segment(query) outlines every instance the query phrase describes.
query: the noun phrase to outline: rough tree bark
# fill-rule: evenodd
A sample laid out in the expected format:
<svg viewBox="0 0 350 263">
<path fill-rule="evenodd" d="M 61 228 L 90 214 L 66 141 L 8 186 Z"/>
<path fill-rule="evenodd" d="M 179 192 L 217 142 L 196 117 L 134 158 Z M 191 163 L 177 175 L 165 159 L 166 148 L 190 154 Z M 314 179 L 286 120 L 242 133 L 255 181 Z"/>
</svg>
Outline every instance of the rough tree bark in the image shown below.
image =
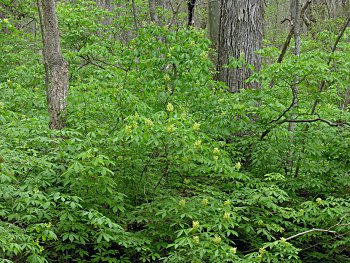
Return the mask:
<svg viewBox="0 0 350 263">
<path fill-rule="evenodd" d="M 262 48 L 263 26 L 263 0 L 221 0 L 221 6 L 220 25 L 219 29 L 218 52 L 217 70 L 218 72 L 218 80 L 225 82 L 228 86 L 231 92 L 238 92 L 242 89 L 249 88 L 259 88 L 259 83 L 246 83 L 246 79 L 249 78 L 252 72 L 249 68 L 244 65 L 242 68 L 226 68 L 225 65 L 229 63 L 230 57 L 239 58 L 242 52 L 245 54 L 245 61 L 253 66 L 259 71 L 261 64 L 261 57 L 255 53 L 256 51 Z"/>
<path fill-rule="evenodd" d="M 50 119 L 49 127 L 52 129 L 61 129 L 65 127 L 67 101 L 68 85 L 68 64 L 64 59 L 61 53 L 58 25 L 56 10 L 55 0 L 38 0 L 38 8 L 41 25 L 43 45 L 44 64 L 46 75 L 46 89 L 48 108 Z"/>
</svg>

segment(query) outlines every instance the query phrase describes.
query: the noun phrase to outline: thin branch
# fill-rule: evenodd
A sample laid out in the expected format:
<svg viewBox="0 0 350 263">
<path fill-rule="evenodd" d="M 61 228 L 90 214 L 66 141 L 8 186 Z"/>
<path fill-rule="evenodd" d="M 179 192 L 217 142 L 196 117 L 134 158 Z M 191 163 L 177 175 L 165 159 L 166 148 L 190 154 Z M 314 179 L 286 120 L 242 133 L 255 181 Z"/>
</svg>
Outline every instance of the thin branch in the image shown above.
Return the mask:
<svg viewBox="0 0 350 263">
<path fill-rule="evenodd" d="M 293 97 L 292 101 L 289 107 L 285 109 L 283 113 L 277 118 L 273 120 L 272 120 L 268 123 L 271 124 L 271 123 L 279 121 L 293 106 L 295 103 L 297 99 L 296 94 L 294 90 L 295 89 L 290 88 L 292 89 L 292 93 Z"/>
<path fill-rule="evenodd" d="M 179 12 L 179 10 L 182 4 L 182 2 L 180 1 L 177 6 L 175 10 L 172 5 L 171 3 L 172 12 L 173 10 L 173 15 L 170 21 L 167 26 L 169 28 L 171 27 L 174 22 L 176 17 Z"/>
<path fill-rule="evenodd" d="M 96 58 L 94 58 L 95 61 L 103 63 L 105 65 L 114 67 L 124 71 L 129 71 L 129 69 L 128 69 L 116 64 L 112 64 Z"/>
<path fill-rule="evenodd" d="M 321 118 L 317 118 L 313 119 L 305 119 L 297 120 L 299 119 L 284 120 L 278 123 L 281 124 L 286 122 L 291 123 L 306 123 L 319 122 L 323 122 L 329 125 L 330 126 L 336 127 L 343 126 L 350 126 L 350 123 L 344 122 L 341 120 L 336 121 L 338 122 L 332 122 L 328 120 Z"/>
<path fill-rule="evenodd" d="M 285 41 L 284 45 L 280 54 L 278 58 L 277 63 L 281 63 L 285 55 L 291 40 L 294 34 L 294 26 L 291 26 L 290 31 Z"/>
<path fill-rule="evenodd" d="M 337 224 L 336 224 L 332 226 L 327 229 L 322 229 L 316 228 L 299 233 L 285 239 L 287 241 L 297 237 L 303 235 L 307 234 L 311 232 L 324 232 L 334 234 L 338 234 L 336 233 L 338 232 L 330 230 L 336 227 L 343 226 L 350 226 L 350 223 L 341 224 L 342 220 L 348 215 L 344 215 Z"/>
<path fill-rule="evenodd" d="M 305 123 L 322 122 L 327 124 L 330 126 L 334 127 L 338 127 L 349 126 L 350 128 L 350 123 L 345 122 L 342 120 L 338 120 L 335 122 L 330 121 L 322 118 L 315 118 L 313 119 L 286 119 L 279 121 L 275 121 L 275 125 L 265 130 L 260 137 L 260 140 L 262 140 L 275 128 L 279 125 L 285 123 Z M 279 119 L 292 107 L 288 107 L 284 112 L 278 119 Z"/>
<path fill-rule="evenodd" d="M 315 229 L 308 230 L 297 234 L 287 238 L 285 238 L 285 241 L 287 241 L 300 236 L 313 232 L 324 232 L 334 234 L 338 233 L 337 232 L 326 229 L 322 229 L 314 228 Z"/>
<path fill-rule="evenodd" d="M 287 20 L 291 25 L 292 23 L 292 22 L 289 18 L 285 18 L 285 19 L 281 21 L 281 24 L 285 23 Z"/>
</svg>

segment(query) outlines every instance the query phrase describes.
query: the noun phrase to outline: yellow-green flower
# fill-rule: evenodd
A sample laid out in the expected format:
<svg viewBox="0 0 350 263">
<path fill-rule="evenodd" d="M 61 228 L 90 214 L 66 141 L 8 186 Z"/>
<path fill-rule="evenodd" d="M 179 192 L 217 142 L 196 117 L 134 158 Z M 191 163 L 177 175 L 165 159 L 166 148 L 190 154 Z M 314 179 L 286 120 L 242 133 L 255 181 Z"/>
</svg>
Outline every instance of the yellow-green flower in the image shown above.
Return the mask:
<svg viewBox="0 0 350 263">
<path fill-rule="evenodd" d="M 236 254 L 237 252 L 237 248 L 235 247 L 231 247 L 230 250 L 232 254 Z"/>
<path fill-rule="evenodd" d="M 195 244 L 199 244 L 199 236 L 193 236 L 193 241 Z"/>
<path fill-rule="evenodd" d="M 150 119 L 146 118 L 144 121 L 146 126 L 149 127 L 153 127 L 154 125 L 153 121 Z"/>
<path fill-rule="evenodd" d="M 197 148 L 197 149 L 201 147 L 201 145 L 202 141 L 200 140 L 196 140 L 194 144 L 194 147 Z"/>
<path fill-rule="evenodd" d="M 187 184 L 189 184 L 191 180 L 186 178 L 185 180 L 184 178 L 184 183 Z"/>
<path fill-rule="evenodd" d="M 199 227 L 199 221 L 192 221 L 192 226 L 193 230 L 197 230 Z"/>
<path fill-rule="evenodd" d="M 230 218 L 230 213 L 229 212 L 225 212 L 223 217 L 225 220 L 229 220 Z"/>
<path fill-rule="evenodd" d="M 137 128 L 138 126 L 138 125 L 137 121 L 133 121 L 132 126 L 131 124 L 132 128 Z"/>
<path fill-rule="evenodd" d="M 212 158 L 216 161 L 218 160 L 218 156 L 216 155 Z"/>
<path fill-rule="evenodd" d="M 171 133 L 173 133 L 175 130 L 176 129 L 174 124 L 170 124 L 172 125 L 168 125 L 166 128 L 166 132 Z"/>
<path fill-rule="evenodd" d="M 317 198 L 316 201 L 317 205 L 321 205 L 322 203 L 322 199 L 321 198 Z"/>
<path fill-rule="evenodd" d="M 238 171 L 239 171 L 241 167 L 241 163 L 239 162 L 238 161 L 235 165 L 235 169 Z"/>
<path fill-rule="evenodd" d="M 170 112 L 174 111 L 174 109 L 173 105 L 169 102 L 166 107 L 166 109 L 169 113 Z"/>
<path fill-rule="evenodd" d="M 216 235 L 214 239 L 213 240 L 214 243 L 218 245 L 219 244 L 220 244 L 222 239 L 221 238 L 220 236 Z"/>
<path fill-rule="evenodd" d="M 185 206 L 186 204 L 186 200 L 185 199 L 181 199 L 179 202 L 180 207 L 181 206 Z"/>
<path fill-rule="evenodd" d="M 219 155 L 219 151 L 220 152 L 218 148 L 216 146 L 213 150 L 213 154 L 215 155 Z"/>
<path fill-rule="evenodd" d="M 199 131 L 200 129 L 200 123 L 196 123 L 198 122 L 194 123 L 193 128 L 194 131 Z"/>
<path fill-rule="evenodd" d="M 132 132 L 132 126 L 128 125 L 126 125 L 125 128 L 125 133 L 127 134 L 131 134 Z"/>
<path fill-rule="evenodd" d="M 263 225 L 264 227 L 264 222 L 261 220 L 258 221 L 258 226 L 262 227 Z"/>
<path fill-rule="evenodd" d="M 225 202 L 224 200 L 224 206 L 228 206 L 232 203 L 231 202 L 230 200 L 226 200 Z"/>
<path fill-rule="evenodd" d="M 208 199 L 203 199 L 201 202 L 202 204 L 206 206 L 206 205 L 210 204 L 209 203 Z"/>
</svg>

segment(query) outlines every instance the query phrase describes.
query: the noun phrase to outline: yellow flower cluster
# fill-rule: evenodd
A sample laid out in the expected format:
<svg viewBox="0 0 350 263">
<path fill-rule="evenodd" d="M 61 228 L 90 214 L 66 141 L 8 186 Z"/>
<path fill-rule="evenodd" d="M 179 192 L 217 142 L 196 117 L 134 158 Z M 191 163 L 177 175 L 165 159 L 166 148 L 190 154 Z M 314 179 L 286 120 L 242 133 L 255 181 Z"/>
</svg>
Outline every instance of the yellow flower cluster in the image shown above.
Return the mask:
<svg viewBox="0 0 350 263">
<path fill-rule="evenodd" d="M 208 199 L 203 199 L 201 203 L 206 206 L 206 205 L 210 204 L 209 203 Z"/>
<path fill-rule="evenodd" d="M 200 123 L 196 123 L 198 122 L 194 123 L 193 128 L 194 131 L 199 131 L 200 129 Z"/>
<path fill-rule="evenodd" d="M 197 230 L 199 227 L 199 221 L 192 221 L 192 226 L 193 230 Z"/>
<path fill-rule="evenodd" d="M 174 124 L 170 124 L 172 125 L 168 125 L 166 128 L 166 132 L 169 133 L 173 133 L 176 129 Z"/>
<path fill-rule="evenodd" d="M 219 155 L 219 151 L 220 152 L 218 148 L 216 146 L 213 151 L 214 156 L 215 155 Z"/>
<path fill-rule="evenodd" d="M 216 162 L 218 160 L 219 156 L 218 156 L 220 152 L 219 148 L 215 147 L 213 150 L 213 154 L 214 154 L 213 158 Z"/>
<path fill-rule="evenodd" d="M 194 144 L 194 147 L 197 149 L 199 149 L 201 146 L 202 141 L 200 140 L 196 140 Z"/>
<path fill-rule="evenodd" d="M 125 133 L 129 135 L 132 133 L 132 126 L 130 125 L 126 125 L 125 128 Z"/>
<path fill-rule="evenodd" d="M 174 106 L 169 102 L 166 107 L 166 109 L 169 113 L 170 112 L 174 111 Z"/>
<path fill-rule="evenodd" d="M 235 169 L 238 171 L 239 171 L 241 167 L 241 163 L 239 162 L 238 161 L 235 165 Z"/>
<path fill-rule="evenodd" d="M 151 128 L 152 126 L 153 128 L 154 124 L 152 120 L 147 118 L 144 120 L 146 126 Z"/>
<path fill-rule="evenodd" d="M 225 220 L 229 220 L 230 218 L 230 213 L 229 212 L 225 212 L 223 217 Z"/>
<path fill-rule="evenodd" d="M 181 199 L 179 202 L 180 207 L 181 206 L 185 206 L 186 204 L 186 200 L 185 199 Z"/>
<path fill-rule="evenodd" d="M 221 238 L 220 236 L 216 235 L 214 239 L 213 240 L 214 243 L 218 245 L 219 244 L 220 244 L 222 239 Z"/>
</svg>

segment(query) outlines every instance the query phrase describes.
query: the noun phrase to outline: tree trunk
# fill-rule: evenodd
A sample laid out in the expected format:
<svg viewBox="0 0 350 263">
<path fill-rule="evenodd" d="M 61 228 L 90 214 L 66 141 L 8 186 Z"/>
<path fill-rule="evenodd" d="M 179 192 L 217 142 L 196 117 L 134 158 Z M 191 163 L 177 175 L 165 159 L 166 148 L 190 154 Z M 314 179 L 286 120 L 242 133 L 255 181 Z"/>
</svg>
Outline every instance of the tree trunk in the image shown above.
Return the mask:
<svg viewBox="0 0 350 263">
<path fill-rule="evenodd" d="M 215 1 L 209 1 L 208 4 L 208 36 L 212 43 L 212 47 L 217 50 L 218 48 L 219 29 L 220 21 L 221 0 L 217 0 Z M 217 63 L 216 61 L 213 62 Z"/>
<path fill-rule="evenodd" d="M 296 56 L 300 56 L 301 38 L 300 40 L 301 16 L 300 1 L 298 0 L 292 0 L 291 3 L 290 7 L 291 13 L 291 19 L 293 26 L 294 35 L 295 41 L 295 45 L 293 51 L 294 55 Z M 292 122 L 290 122 L 288 127 L 288 131 L 290 132 L 289 138 L 291 145 L 292 146 L 294 143 L 294 132 L 296 123 Z M 291 147 L 289 151 L 288 155 L 288 163 L 290 171 L 290 174 L 292 174 L 293 168 L 293 156 L 294 154 L 293 147 Z M 295 76 L 295 78 L 293 86 L 292 85 L 293 96 L 297 98 L 298 98 L 298 92 L 299 94 L 298 85 L 296 84 L 298 81 L 298 76 Z M 293 106 L 295 109 L 298 105 L 298 99 L 295 99 L 294 102 Z M 297 163 L 296 171 L 298 171 L 299 167 L 298 162 Z M 296 118 L 294 117 L 296 116 L 292 115 L 292 119 Z"/>
<path fill-rule="evenodd" d="M 158 14 L 157 16 L 156 1 L 154 0 L 149 0 L 149 5 L 150 15 L 151 21 L 158 25 L 159 23 Z"/>
<path fill-rule="evenodd" d="M 56 11 L 55 0 L 41 0 L 38 6 L 39 15 L 41 22 L 44 61 L 46 76 L 46 88 L 48 107 L 50 118 L 50 122 L 49 127 L 52 129 L 61 129 L 65 127 L 67 101 L 68 85 L 68 64 L 64 59 L 61 53 L 57 18 Z"/>
<path fill-rule="evenodd" d="M 260 83 L 246 83 L 246 79 L 249 78 L 252 72 L 249 68 L 244 65 L 239 68 L 226 68 L 225 65 L 229 63 L 230 56 L 231 57 L 238 59 L 243 52 L 245 56 L 245 62 L 253 65 L 259 71 L 261 64 L 261 57 L 254 52 L 262 48 L 263 26 L 263 0 L 221 0 L 221 9 L 218 46 L 218 61 L 217 65 L 218 75 L 218 80 L 225 82 L 228 86 L 231 92 L 238 92 L 242 89 L 249 88 L 258 88 Z"/>
<path fill-rule="evenodd" d="M 188 20 L 187 27 L 189 28 L 194 26 L 194 12 L 195 4 L 196 0 L 187 0 L 188 12 Z"/>
</svg>

